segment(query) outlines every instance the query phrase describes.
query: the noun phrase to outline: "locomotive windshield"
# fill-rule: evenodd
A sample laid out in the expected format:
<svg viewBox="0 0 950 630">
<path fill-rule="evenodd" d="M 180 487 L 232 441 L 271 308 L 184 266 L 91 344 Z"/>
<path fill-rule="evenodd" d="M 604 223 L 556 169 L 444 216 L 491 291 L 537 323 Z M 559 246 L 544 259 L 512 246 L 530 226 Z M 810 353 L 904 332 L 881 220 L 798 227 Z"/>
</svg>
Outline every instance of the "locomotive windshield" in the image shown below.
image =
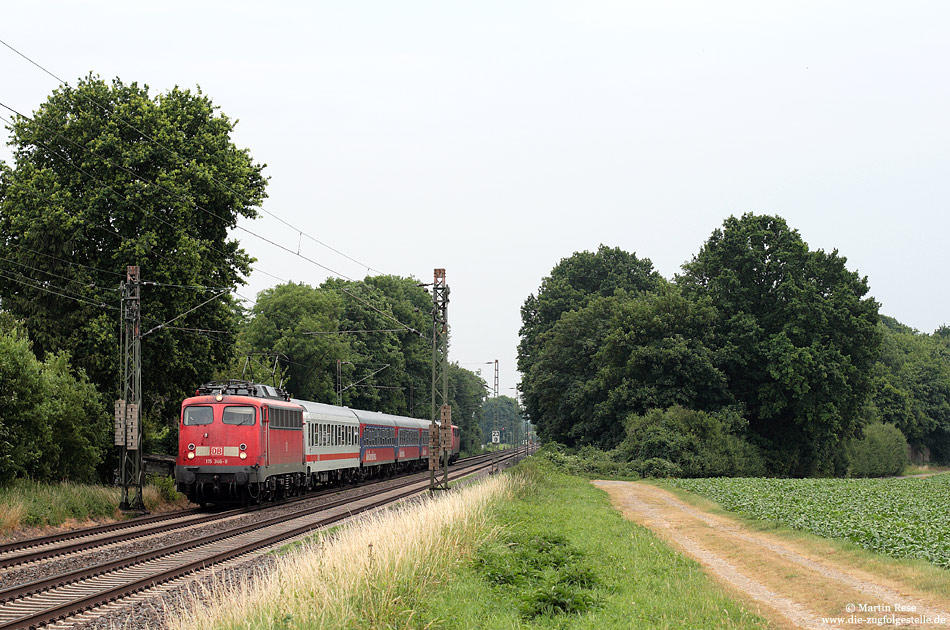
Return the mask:
<svg viewBox="0 0 950 630">
<path fill-rule="evenodd" d="M 231 425 L 250 426 L 255 424 L 256 420 L 256 408 L 249 406 L 229 406 L 224 408 L 223 417 L 223 423 Z"/>
<path fill-rule="evenodd" d="M 185 408 L 183 422 L 184 426 L 203 425 L 211 424 L 213 420 L 213 408 L 206 406 L 190 406 Z"/>
</svg>

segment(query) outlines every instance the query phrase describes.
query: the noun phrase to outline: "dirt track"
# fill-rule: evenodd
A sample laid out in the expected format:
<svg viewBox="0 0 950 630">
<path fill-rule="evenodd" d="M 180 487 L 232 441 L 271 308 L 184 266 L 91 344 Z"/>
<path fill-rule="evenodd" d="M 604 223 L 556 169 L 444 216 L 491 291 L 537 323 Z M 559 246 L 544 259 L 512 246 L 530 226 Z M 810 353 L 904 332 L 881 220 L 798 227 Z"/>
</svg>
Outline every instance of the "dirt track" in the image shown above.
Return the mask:
<svg viewBox="0 0 950 630">
<path fill-rule="evenodd" d="M 950 630 L 950 592 L 943 597 L 923 593 L 902 582 L 873 575 L 855 567 L 844 557 L 829 555 L 823 557 L 802 544 L 751 529 L 729 518 L 702 511 L 676 498 L 673 494 L 655 486 L 639 482 L 595 481 L 595 485 L 605 490 L 613 503 L 627 518 L 652 530 L 679 550 L 702 564 L 706 571 L 779 628 L 802 628 L 813 629 L 871 627 L 932 628 Z"/>
</svg>

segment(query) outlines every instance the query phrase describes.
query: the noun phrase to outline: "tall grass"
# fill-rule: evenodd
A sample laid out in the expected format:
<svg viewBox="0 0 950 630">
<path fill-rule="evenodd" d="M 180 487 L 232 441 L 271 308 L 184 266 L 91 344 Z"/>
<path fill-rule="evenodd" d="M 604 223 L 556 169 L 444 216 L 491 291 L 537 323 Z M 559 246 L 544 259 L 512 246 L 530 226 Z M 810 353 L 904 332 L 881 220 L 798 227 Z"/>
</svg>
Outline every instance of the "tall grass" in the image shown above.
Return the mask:
<svg viewBox="0 0 950 630">
<path fill-rule="evenodd" d="M 413 627 L 417 608 L 432 590 L 449 581 L 454 571 L 490 534 L 490 505 L 501 496 L 510 495 L 516 482 L 508 475 L 500 476 L 430 500 L 407 503 L 395 509 L 366 516 L 306 546 L 301 552 L 278 557 L 276 570 L 253 583 L 247 581 L 229 586 L 224 581 L 192 593 L 185 603 L 189 614 L 168 616 L 168 628 L 183 630 L 299 628 L 394 628 Z"/>
<path fill-rule="evenodd" d="M 70 483 L 47 484 L 25 479 L 16 479 L 8 486 L 0 487 L 0 536 L 18 529 L 29 527 L 38 528 L 97 520 L 123 518 L 118 509 L 121 498 L 121 491 L 118 487 Z M 144 488 L 143 498 L 147 509 L 151 511 L 165 509 L 167 505 L 182 503 L 179 499 L 166 497 L 167 493 L 151 484 Z"/>
</svg>

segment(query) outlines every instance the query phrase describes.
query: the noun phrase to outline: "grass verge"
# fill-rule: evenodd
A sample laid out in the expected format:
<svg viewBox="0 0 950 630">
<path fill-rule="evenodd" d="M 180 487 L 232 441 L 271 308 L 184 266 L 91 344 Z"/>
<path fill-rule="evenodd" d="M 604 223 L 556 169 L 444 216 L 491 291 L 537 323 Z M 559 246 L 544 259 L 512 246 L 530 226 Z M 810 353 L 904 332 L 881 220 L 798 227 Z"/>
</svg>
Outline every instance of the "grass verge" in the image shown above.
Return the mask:
<svg viewBox="0 0 950 630">
<path fill-rule="evenodd" d="M 455 628 L 568 628 L 572 629 L 687 628 L 718 628 L 745 629 L 769 627 L 767 622 L 731 599 L 704 574 L 699 564 L 673 551 L 648 530 L 625 520 L 610 504 L 607 495 L 582 479 L 557 473 L 550 463 L 531 458 L 513 470 L 527 479 L 513 500 L 494 505 L 495 534 L 477 548 L 471 560 L 462 564 L 451 582 L 431 595 L 407 627 L 422 629 Z"/>
<path fill-rule="evenodd" d="M 26 528 L 38 529 L 81 524 L 93 520 L 107 520 L 124 518 L 117 508 L 121 498 L 121 490 L 115 487 L 70 483 L 46 484 L 24 479 L 17 479 L 7 486 L 0 487 L 0 535 L 7 535 L 13 531 Z M 154 485 L 145 486 L 143 497 L 148 511 L 161 511 L 176 507 L 184 507 L 187 501 L 165 482 Z"/>
<path fill-rule="evenodd" d="M 914 475 L 938 474 L 950 472 L 950 466 L 946 466 L 930 464 L 911 464 L 904 470 L 903 475 L 907 476 Z"/>
<path fill-rule="evenodd" d="M 172 611 L 166 619 L 170 630 L 257 630 L 327 628 L 431 630 L 465 628 L 553 628 L 630 629 L 718 628 L 748 630 L 768 627 L 768 623 L 729 598 L 695 562 L 673 551 L 647 530 L 625 520 L 610 504 L 607 495 L 582 479 L 557 473 L 550 463 L 531 458 L 508 473 L 431 500 L 406 504 L 392 511 L 366 516 L 308 543 L 301 551 L 277 556 L 275 570 L 252 581 L 222 579 L 211 587 L 195 590 L 183 604 L 188 612 Z"/>
</svg>

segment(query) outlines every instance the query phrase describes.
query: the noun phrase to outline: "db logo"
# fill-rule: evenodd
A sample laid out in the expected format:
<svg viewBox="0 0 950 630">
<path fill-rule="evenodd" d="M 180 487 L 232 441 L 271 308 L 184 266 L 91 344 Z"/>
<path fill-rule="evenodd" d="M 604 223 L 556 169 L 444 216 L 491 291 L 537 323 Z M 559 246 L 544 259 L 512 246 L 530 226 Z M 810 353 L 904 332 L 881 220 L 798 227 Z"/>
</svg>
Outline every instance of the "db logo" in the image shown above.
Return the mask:
<svg viewBox="0 0 950 630">
<path fill-rule="evenodd" d="M 211 447 L 210 452 L 211 456 L 223 456 L 224 454 L 224 448 L 222 447 Z"/>
</svg>

